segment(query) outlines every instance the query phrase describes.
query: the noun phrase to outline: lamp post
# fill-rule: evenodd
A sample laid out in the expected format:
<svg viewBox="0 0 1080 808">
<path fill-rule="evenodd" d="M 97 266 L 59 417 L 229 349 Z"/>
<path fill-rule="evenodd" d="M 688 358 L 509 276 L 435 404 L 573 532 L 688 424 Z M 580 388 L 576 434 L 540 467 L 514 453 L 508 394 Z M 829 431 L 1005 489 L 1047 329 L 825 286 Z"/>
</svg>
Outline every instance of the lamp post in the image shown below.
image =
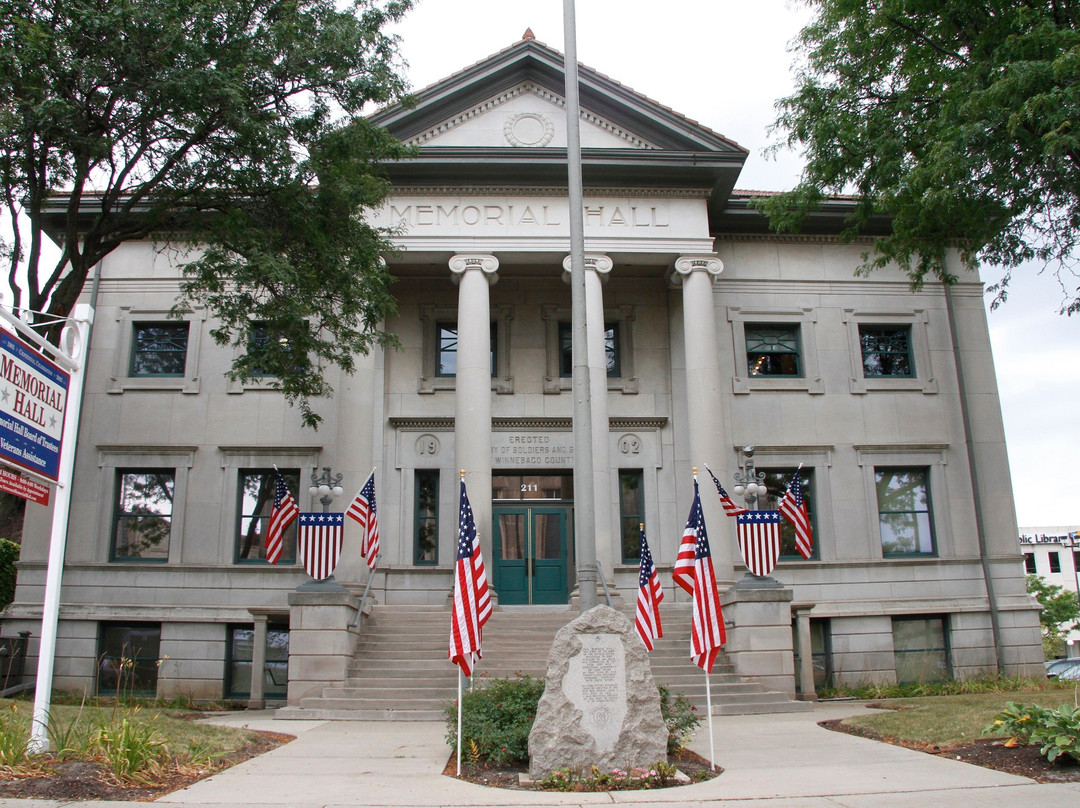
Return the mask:
<svg viewBox="0 0 1080 808">
<path fill-rule="evenodd" d="M 743 463 L 742 470 L 734 472 L 734 477 L 736 484 L 732 489 L 735 496 L 743 498 L 749 510 L 757 510 L 759 500 L 764 500 L 768 492 L 765 482 L 765 473 L 756 471 L 754 459 L 755 445 L 747 445 L 742 448 Z"/>
</svg>

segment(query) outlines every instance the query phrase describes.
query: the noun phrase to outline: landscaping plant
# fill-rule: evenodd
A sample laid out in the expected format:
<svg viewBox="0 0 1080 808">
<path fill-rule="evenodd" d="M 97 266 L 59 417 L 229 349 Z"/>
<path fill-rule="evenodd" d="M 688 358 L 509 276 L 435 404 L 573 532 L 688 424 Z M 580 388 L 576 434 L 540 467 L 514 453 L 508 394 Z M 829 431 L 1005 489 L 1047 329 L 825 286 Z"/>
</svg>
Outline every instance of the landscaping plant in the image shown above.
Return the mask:
<svg viewBox="0 0 1080 808">
<path fill-rule="evenodd" d="M 1022 743 L 1028 745 L 1041 745 L 1040 753 L 1052 763 L 1064 754 L 1080 762 L 1080 708 L 1063 705 L 1056 709 L 1030 704 L 1026 705 L 1014 702 L 1007 702 L 1004 709 L 996 715 L 993 722 L 986 731 L 990 733 L 1009 736 L 1012 743 Z"/>
</svg>

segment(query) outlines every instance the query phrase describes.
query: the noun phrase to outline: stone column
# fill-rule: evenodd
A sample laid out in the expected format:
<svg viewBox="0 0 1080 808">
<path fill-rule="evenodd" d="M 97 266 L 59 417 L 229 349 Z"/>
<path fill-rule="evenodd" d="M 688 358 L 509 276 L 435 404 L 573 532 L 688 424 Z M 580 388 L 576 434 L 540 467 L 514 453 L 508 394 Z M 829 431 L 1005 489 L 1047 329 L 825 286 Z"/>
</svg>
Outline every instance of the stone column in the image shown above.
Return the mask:
<svg viewBox="0 0 1080 808">
<path fill-rule="evenodd" d="M 800 698 L 804 701 L 818 701 L 814 679 L 812 643 L 810 624 L 810 614 L 813 607 L 801 604 L 792 607 L 795 619 L 799 653 L 799 670 Z"/>
<path fill-rule="evenodd" d="M 609 589 L 614 590 L 614 564 L 621 559 L 618 536 L 613 535 L 611 511 L 617 496 L 611 480 L 609 419 L 607 401 L 607 372 L 605 342 L 605 321 L 603 289 L 613 265 L 612 261 L 606 254 L 585 254 L 586 317 L 592 424 L 594 502 L 595 500 L 594 533 L 597 561 L 602 567 L 604 577 Z M 570 283 L 571 259 L 569 255 L 563 260 L 564 281 Z"/>
<path fill-rule="evenodd" d="M 455 390 L 455 467 L 466 471 L 466 483 L 486 564 L 492 564 L 491 457 L 491 326 L 489 286 L 497 281 L 498 260 L 491 254 L 459 254 L 450 258 L 449 265 L 458 288 L 457 359 Z"/>
<path fill-rule="evenodd" d="M 731 529 L 704 466 L 709 465 L 720 477 L 729 453 L 724 448 L 724 423 L 721 405 L 721 382 L 719 369 L 713 283 L 723 270 L 723 263 L 715 254 L 681 255 L 675 262 L 671 283 L 682 288 L 684 343 L 686 379 L 686 404 L 691 465 L 699 468 L 702 507 L 710 534 L 710 544 L 718 586 L 722 591 L 734 581 L 734 543 L 728 540 Z M 678 475 L 689 474 L 691 469 L 676 469 Z"/>
<path fill-rule="evenodd" d="M 264 613 L 252 612 L 254 623 L 254 629 L 248 709 L 261 709 L 265 707 L 264 688 L 264 674 L 266 663 L 266 648 L 268 615 Z"/>
</svg>

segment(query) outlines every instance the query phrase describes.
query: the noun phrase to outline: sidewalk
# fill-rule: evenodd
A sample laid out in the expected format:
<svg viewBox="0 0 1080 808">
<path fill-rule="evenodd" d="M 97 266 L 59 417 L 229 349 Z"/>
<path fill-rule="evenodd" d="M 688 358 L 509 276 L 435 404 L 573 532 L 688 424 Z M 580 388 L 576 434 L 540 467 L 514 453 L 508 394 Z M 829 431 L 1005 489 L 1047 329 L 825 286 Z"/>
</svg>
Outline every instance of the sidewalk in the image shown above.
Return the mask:
<svg viewBox="0 0 1080 808">
<path fill-rule="evenodd" d="M 1028 803 L 1039 808 L 1074 808 L 1080 804 L 1080 784 L 1040 785 L 1028 779 L 824 729 L 816 722 L 858 714 L 866 708 L 852 702 L 817 705 L 812 713 L 714 718 L 716 763 L 726 769 L 722 775 L 705 783 L 654 791 L 570 794 L 490 789 L 441 775 L 450 753 L 442 722 L 348 722 L 278 721 L 267 711 L 241 713 L 215 718 L 214 722 L 294 734 L 297 740 L 154 802 L 160 808 L 191 808 L 195 806 L 249 806 L 281 808 L 476 806 L 480 807 L 638 804 L 652 807 L 861 808 L 908 806 L 923 808 L 987 808 Z M 30 801 L 0 799 L 0 806 L 15 808 L 126 806 L 132 808 L 136 803 Z M 707 758 L 709 753 L 708 731 L 703 727 L 690 747 Z"/>
</svg>

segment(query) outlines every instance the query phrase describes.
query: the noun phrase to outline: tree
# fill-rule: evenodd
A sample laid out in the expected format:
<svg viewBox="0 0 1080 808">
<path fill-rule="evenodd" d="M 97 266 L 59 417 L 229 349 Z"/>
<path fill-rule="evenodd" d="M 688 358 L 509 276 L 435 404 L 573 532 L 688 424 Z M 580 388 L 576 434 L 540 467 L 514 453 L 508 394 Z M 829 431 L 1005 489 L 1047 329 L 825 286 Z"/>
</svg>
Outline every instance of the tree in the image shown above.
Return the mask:
<svg viewBox="0 0 1080 808">
<path fill-rule="evenodd" d="M 357 355 L 393 340 L 380 325 L 394 309 L 389 273 L 379 259 L 388 235 L 366 224 L 360 212 L 381 202 L 388 190 L 378 164 L 407 155 L 407 149 L 360 117 L 365 105 L 402 99 L 404 91 L 395 37 L 382 30 L 413 5 L 410 0 L 141 0 L 0 0 L 0 174 L 7 213 L 15 228 L 7 252 L 8 282 L 15 307 L 59 317 L 69 313 L 95 265 L 125 241 L 150 238 L 176 246 L 185 275 L 175 312 L 202 305 L 217 320 L 211 334 L 218 343 L 243 347 L 230 373 L 241 381 L 272 377 L 291 402 L 298 402 L 307 425 L 319 423 L 308 399 L 331 392 L 321 370 L 329 362 L 351 372 Z M 58 259 L 46 259 L 45 234 L 52 227 L 60 233 Z M 250 340 L 254 327 L 270 338 Z"/>
<path fill-rule="evenodd" d="M 1040 618 L 1047 658 L 1058 656 L 1063 646 L 1066 634 L 1080 627 L 1080 607 L 1076 594 L 1056 585 L 1049 584 L 1039 576 L 1030 574 L 1026 576 L 1028 593 L 1036 597 L 1041 607 Z"/>
<path fill-rule="evenodd" d="M 1030 259 L 1056 265 L 1063 292 L 1062 312 L 1080 312 L 1080 293 L 1072 270 L 1080 225 L 1080 3 L 1072 0 L 807 0 L 819 13 L 797 38 L 794 46 L 801 57 L 794 94 L 777 102 L 776 147 L 802 148 L 807 161 L 797 188 L 761 203 L 776 229 L 791 230 L 829 193 L 856 193 L 847 236 L 857 235 L 877 214 L 891 217 L 892 229 L 864 259 L 863 272 L 895 262 L 907 271 L 915 289 L 930 275 L 950 281 L 956 278 L 945 265 L 946 250 L 955 246 L 967 268 L 990 262 L 1005 268 L 996 303 L 1005 300 L 1013 268 Z"/>
</svg>

